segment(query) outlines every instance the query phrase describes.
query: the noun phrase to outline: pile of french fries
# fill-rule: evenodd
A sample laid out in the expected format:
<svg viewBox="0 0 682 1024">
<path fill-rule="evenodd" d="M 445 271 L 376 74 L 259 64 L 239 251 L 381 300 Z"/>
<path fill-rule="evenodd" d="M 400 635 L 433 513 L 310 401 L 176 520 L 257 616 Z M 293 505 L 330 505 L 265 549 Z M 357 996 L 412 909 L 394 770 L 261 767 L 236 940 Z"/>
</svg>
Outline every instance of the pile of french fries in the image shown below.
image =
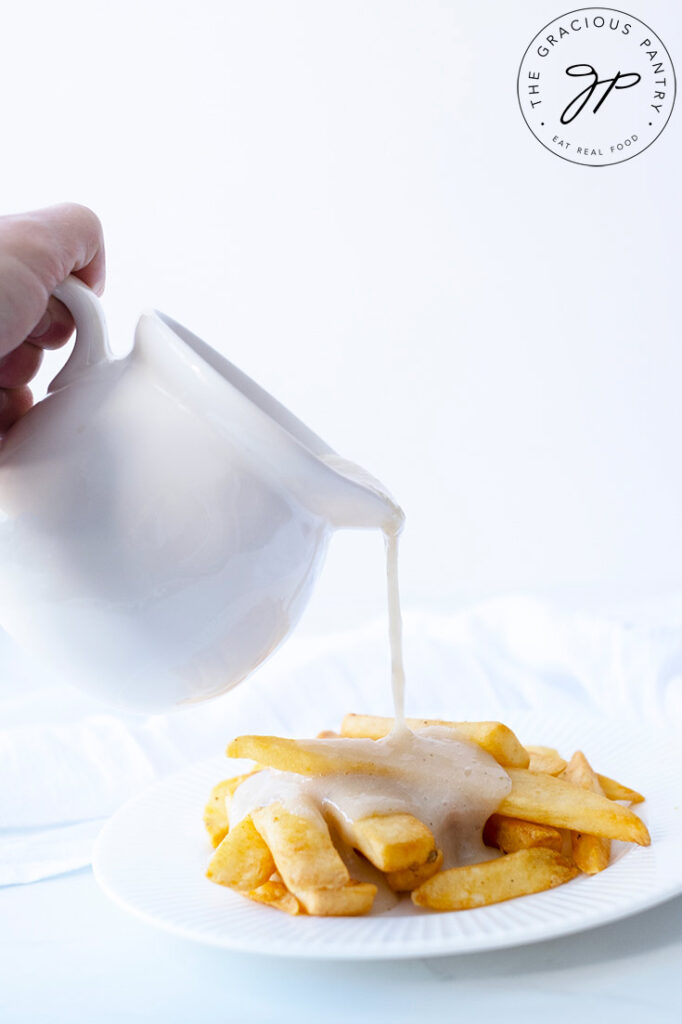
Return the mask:
<svg viewBox="0 0 682 1024">
<path fill-rule="evenodd" d="M 341 839 L 380 871 L 394 893 L 410 893 L 415 906 L 449 912 L 475 908 L 550 889 L 574 878 L 578 873 L 595 874 L 609 866 L 612 839 L 648 846 L 651 840 L 645 824 L 624 804 L 641 803 L 643 795 L 593 770 L 584 754 L 577 750 L 567 763 L 553 748 L 522 745 L 511 729 L 499 722 L 448 722 L 430 719 L 409 719 L 407 725 L 414 731 L 436 725 L 453 730 L 453 736 L 480 745 L 509 773 L 512 789 L 485 825 L 482 839 L 491 849 L 491 860 L 443 870 L 443 855 L 427 825 L 408 813 L 374 814 L 343 825 Z M 371 882 L 354 880 L 334 843 L 322 812 L 316 820 L 291 813 L 279 802 L 260 807 L 229 828 L 230 800 L 248 774 L 220 781 L 212 790 L 203 819 L 214 849 L 206 877 L 257 901 L 293 914 L 328 916 L 363 915 L 371 910 L 378 887 Z M 227 756 L 254 760 L 257 766 L 309 776 L 327 776 L 341 770 L 332 750 L 307 748 L 304 741 L 267 736 L 241 736 L 230 743 Z M 341 737 L 379 739 L 387 735 L 394 722 L 389 718 L 352 714 L 343 718 Z M 372 772 L 378 767 L 373 762 L 344 760 L 341 771 Z"/>
</svg>

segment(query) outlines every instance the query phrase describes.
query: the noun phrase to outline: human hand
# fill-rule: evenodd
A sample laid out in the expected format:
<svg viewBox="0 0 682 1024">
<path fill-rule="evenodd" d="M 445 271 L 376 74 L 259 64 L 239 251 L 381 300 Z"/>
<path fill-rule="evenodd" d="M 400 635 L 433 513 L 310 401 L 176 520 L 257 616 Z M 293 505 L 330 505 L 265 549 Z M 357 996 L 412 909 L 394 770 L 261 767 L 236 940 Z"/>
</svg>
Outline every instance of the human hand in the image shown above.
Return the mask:
<svg viewBox="0 0 682 1024">
<path fill-rule="evenodd" d="M 32 395 L 28 384 L 38 371 L 44 350 L 57 348 L 66 343 L 74 329 L 74 322 L 67 308 L 51 295 L 55 287 L 73 273 L 100 295 L 105 287 L 105 257 L 101 224 L 95 214 L 84 206 L 67 203 L 28 213 L 0 217 L 0 436 L 32 405 Z"/>
</svg>

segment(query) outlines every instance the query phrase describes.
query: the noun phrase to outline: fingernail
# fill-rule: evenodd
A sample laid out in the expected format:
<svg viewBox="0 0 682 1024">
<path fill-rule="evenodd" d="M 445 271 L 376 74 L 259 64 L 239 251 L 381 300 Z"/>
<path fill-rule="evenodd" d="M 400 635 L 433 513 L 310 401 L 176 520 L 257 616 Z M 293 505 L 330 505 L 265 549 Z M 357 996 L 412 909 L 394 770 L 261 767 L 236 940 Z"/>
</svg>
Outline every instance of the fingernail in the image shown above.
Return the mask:
<svg viewBox="0 0 682 1024">
<path fill-rule="evenodd" d="M 28 337 L 37 339 L 45 335 L 49 329 L 52 323 L 52 319 L 49 313 L 46 311 Z"/>
</svg>

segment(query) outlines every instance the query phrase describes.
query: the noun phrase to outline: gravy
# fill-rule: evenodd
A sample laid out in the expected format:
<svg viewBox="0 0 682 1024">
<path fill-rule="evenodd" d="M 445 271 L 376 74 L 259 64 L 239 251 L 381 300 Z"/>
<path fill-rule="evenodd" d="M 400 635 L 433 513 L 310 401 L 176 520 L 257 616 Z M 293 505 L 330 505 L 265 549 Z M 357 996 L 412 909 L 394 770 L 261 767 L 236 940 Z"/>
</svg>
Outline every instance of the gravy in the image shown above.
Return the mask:
<svg viewBox="0 0 682 1024">
<path fill-rule="evenodd" d="M 433 833 L 438 847 L 443 850 L 445 866 L 472 862 L 493 856 L 482 844 L 481 834 L 485 822 L 511 788 L 509 776 L 491 755 L 473 743 L 455 738 L 451 729 L 435 727 L 413 732 L 405 726 L 395 728 L 381 740 L 341 738 L 303 741 L 301 746 L 313 750 L 317 748 L 334 754 L 342 767 L 344 760 L 373 760 L 379 769 L 377 773 L 344 772 L 312 777 L 265 769 L 246 779 L 235 792 L 228 812 L 231 827 L 256 808 L 278 801 L 292 813 L 319 821 L 321 817 L 331 818 L 341 836 L 353 821 L 375 814 L 410 813 L 427 825 Z"/>
</svg>

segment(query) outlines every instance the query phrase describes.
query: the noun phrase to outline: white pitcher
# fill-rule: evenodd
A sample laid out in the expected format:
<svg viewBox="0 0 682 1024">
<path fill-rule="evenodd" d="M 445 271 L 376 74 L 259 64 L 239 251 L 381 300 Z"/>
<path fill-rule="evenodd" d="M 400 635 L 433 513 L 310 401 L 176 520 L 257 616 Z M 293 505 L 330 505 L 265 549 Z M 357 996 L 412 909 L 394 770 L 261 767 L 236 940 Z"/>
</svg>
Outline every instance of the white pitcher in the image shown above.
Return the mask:
<svg viewBox="0 0 682 1024">
<path fill-rule="evenodd" d="M 335 457 L 331 448 L 249 378 L 181 325 L 157 311 L 140 317 L 131 353 L 115 360 L 108 349 L 105 320 L 96 295 L 73 277 L 54 292 L 75 316 L 77 334 L 73 352 L 42 400 L 13 426 L 0 449 L 0 624 L 23 646 L 75 684 L 114 703 L 151 711 L 220 694 L 239 682 L 274 651 L 298 621 L 319 570 L 331 531 L 339 527 L 383 527 L 400 522 L 402 513 L 381 486 Z"/>
</svg>

